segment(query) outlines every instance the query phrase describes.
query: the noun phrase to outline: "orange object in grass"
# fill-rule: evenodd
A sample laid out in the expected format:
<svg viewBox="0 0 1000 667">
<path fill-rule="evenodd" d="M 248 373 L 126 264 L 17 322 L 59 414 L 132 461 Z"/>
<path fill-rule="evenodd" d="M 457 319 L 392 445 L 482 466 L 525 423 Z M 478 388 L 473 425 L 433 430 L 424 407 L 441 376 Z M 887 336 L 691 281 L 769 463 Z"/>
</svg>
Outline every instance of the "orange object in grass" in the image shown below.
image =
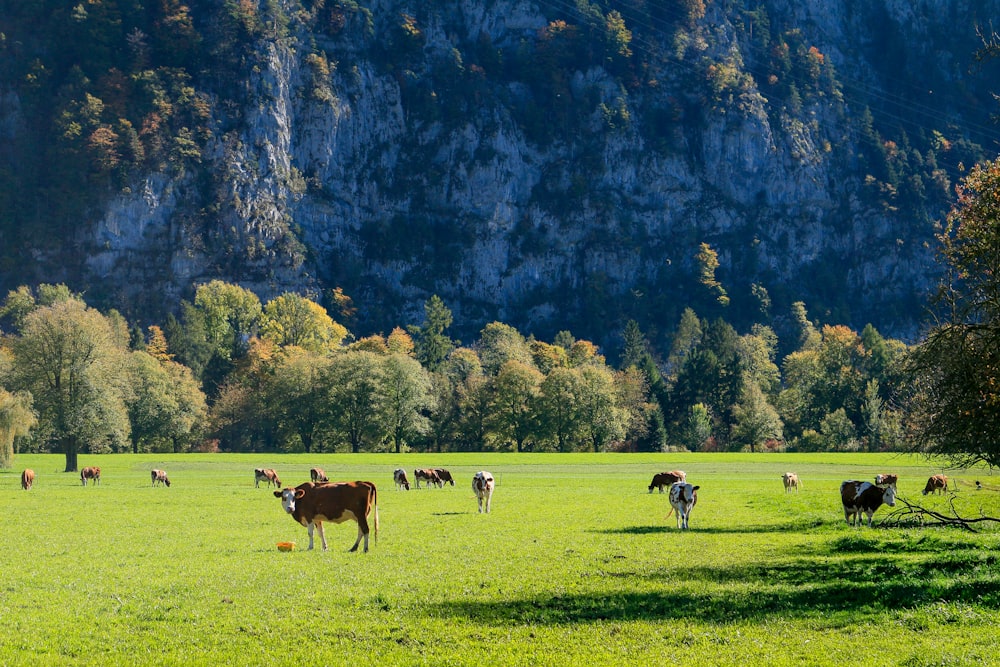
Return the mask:
<svg viewBox="0 0 1000 667">
<path fill-rule="evenodd" d="M 291 551 L 295 549 L 295 542 L 278 542 L 277 545 L 278 550 L 286 552 Z"/>
</svg>

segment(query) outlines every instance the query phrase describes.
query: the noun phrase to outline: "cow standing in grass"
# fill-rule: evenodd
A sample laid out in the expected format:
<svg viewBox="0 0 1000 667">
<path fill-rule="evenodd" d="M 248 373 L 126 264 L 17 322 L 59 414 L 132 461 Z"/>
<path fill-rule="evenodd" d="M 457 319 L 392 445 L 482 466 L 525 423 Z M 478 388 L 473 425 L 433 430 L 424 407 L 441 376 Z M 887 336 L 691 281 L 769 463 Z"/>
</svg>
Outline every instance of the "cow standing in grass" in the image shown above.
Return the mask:
<svg viewBox="0 0 1000 667">
<path fill-rule="evenodd" d="M 427 487 L 434 486 L 443 487 L 443 483 L 437 473 L 434 469 L 415 469 L 414 473 L 416 488 L 419 489 L 421 480 L 425 481 Z"/>
<path fill-rule="evenodd" d="M 787 472 L 782 475 L 784 489 L 786 493 L 794 489 L 797 493 L 800 487 L 800 481 L 796 473 L 791 472 Z"/>
<path fill-rule="evenodd" d="M 891 507 L 895 506 L 896 488 L 892 485 L 882 488 L 871 483 L 854 480 L 843 481 L 840 488 L 845 515 L 845 519 L 850 526 L 861 526 L 863 514 L 868 516 L 868 527 L 872 526 L 873 514 L 883 503 Z"/>
<path fill-rule="evenodd" d="M 495 485 L 495 480 L 491 473 L 486 471 L 480 471 L 474 474 L 472 487 L 478 501 L 478 509 L 479 513 L 483 513 L 485 504 L 485 513 L 491 512 L 491 500 Z"/>
<path fill-rule="evenodd" d="M 453 486 L 455 486 L 455 482 L 450 472 L 446 469 L 437 468 L 433 469 L 441 483 L 442 486 L 449 483 Z"/>
<path fill-rule="evenodd" d="M 268 487 L 273 483 L 275 487 L 281 487 L 280 480 L 275 470 L 271 469 L 255 468 L 255 487 L 259 487 L 259 483 L 263 480 Z"/>
<path fill-rule="evenodd" d="M 397 490 L 403 490 L 401 489 L 410 490 L 410 485 L 405 470 L 400 468 L 394 470 L 394 480 Z"/>
<path fill-rule="evenodd" d="M 101 469 L 95 466 L 93 467 L 84 467 L 81 471 L 80 475 L 82 484 L 86 487 L 88 480 L 92 480 L 94 484 L 99 485 L 101 478 Z"/>
<path fill-rule="evenodd" d="M 363 538 L 364 552 L 368 552 L 370 531 L 368 516 L 372 513 L 374 531 L 377 539 L 379 524 L 377 502 L 377 492 L 375 484 L 365 481 L 319 484 L 307 482 L 293 488 L 274 491 L 274 495 L 282 500 L 283 509 L 299 523 L 307 528 L 309 537 L 309 550 L 314 549 L 313 530 L 318 529 L 323 550 L 328 549 L 322 522 L 340 523 L 353 520 L 358 524 L 358 537 L 350 551 L 356 551 Z"/>
<path fill-rule="evenodd" d="M 676 482 L 670 486 L 669 497 L 672 512 L 676 512 L 677 527 L 684 530 L 689 529 L 689 520 L 690 514 L 697 501 L 697 492 L 700 486 L 693 486 L 685 482 Z"/>
<path fill-rule="evenodd" d="M 924 495 L 935 492 L 942 494 L 948 490 L 948 479 L 946 475 L 942 474 L 934 475 L 929 478 L 922 493 Z"/>
<path fill-rule="evenodd" d="M 310 480 L 315 483 L 323 483 L 330 482 L 325 472 L 322 468 L 316 467 L 310 468 Z"/>
<path fill-rule="evenodd" d="M 33 484 L 35 477 L 35 472 L 31 469 L 26 469 L 22 472 L 21 479 L 21 483 L 22 489 L 26 490 L 30 490 Z"/>
<path fill-rule="evenodd" d="M 664 488 L 668 488 L 677 481 L 682 482 L 686 481 L 686 472 L 678 470 L 668 471 L 655 474 L 648 488 L 650 494 L 654 488 L 658 488 L 659 493 L 664 493 Z"/>
<path fill-rule="evenodd" d="M 163 484 L 167 487 L 170 487 L 170 481 L 165 471 L 160 469 L 152 469 L 151 472 L 151 478 L 152 486 L 154 486 L 158 483 Z"/>
</svg>

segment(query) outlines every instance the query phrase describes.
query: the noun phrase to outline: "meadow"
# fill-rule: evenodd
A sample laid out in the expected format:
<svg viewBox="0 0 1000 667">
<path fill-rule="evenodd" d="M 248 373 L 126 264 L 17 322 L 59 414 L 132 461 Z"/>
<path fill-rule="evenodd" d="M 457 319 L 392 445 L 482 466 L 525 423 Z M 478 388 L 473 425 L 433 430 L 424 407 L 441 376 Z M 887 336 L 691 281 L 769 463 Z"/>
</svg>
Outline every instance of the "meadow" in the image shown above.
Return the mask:
<svg viewBox="0 0 1000 667">
<path fill-rule="evenodd" d="M 100 465 L 103 484 L 84 488 L 57 455 L 18 455 L 13 470 L 0 471 L 5 556 L 0 574 L 0 665 L 609 665 L 658 663 L 713 665 L 1000 665 L 996 620 L 1000 604 L 999 526 L 985 521 L 973 533 L 941 527 L 878 527 L 890 508 L 878 510 L 875 529 L 847 527 L 837 494 L 840 481 L 897 472 L 900 497 L 935 509 L 1000 518 L 1000 479 L 985 470 L 943 470 L 959 484 L 952 496 L 920 496 L 925 480 L 942 468 L 921 457 L 859 454 L 642 454 L 164 455 L 81 456 L 80 465 Z M 306 481 L 311 465 L 322 466 L 333 480 L 366 479 L 377 483 L 380 532 L 369 553 L 347 553 L 356 536 L 356 524 L 327 525 L 328 552 L 307 550 L 307 532 L 284 513 L 270 490 L 254 487 L 253 467 L 274 467 L 286 486 Z M 701 487 L 688 532 L 678 531 L 665 494 L 646 492 L 653 473 L 678 467 L 688 472 L 688 481 Z M 449 467 L 458 486 L 397 492 L 392 482 L 393 468 Z M 479 515 L 470 485 L 472 474 L 484 468 L 498 478 L 491 515 Z M 799 493 L 784 493 L 780 474 L 797 471 L 804 486 Z M 151 488 L 149 469 L 167 469 L 173 486 Z M 36 470 L 35 488 L 25 493 L 18 484 L 21 468 Z M 297 551 L 279 553 L 275 544 L 296 541 Z"/>
</svg>

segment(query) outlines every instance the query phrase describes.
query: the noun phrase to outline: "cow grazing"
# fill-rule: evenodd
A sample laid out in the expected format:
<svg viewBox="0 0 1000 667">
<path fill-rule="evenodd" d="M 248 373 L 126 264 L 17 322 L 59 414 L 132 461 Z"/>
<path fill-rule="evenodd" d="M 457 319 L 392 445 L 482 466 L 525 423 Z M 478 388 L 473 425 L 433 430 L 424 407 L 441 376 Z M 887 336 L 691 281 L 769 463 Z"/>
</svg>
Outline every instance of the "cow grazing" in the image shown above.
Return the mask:
<svg viewBox="0 0 1000 667">
<path fill-rule="evenodd" d="M 898 480 L 898 475 L 894 474 L 877 474 L 875 477 L 875 484 L 881 487 L 890 486 L 896 487 Z"/>
<path fill-rule="evenodd" d="M 26 469 L 22 472 L 21 479 L 21 483 L 22 489 L 26 490 L 30 490 L 34 482 L 35 474 L 32 469 Z"/>
<path fill-rule="evenodd" d="M 677 481 L 682 482 L 686 481 L 686 474 L 684 471 L 674 470 L 675 471 L 663 472 L 655 474 L 648 488 L 651 494 L 654 488 L 658 488 L 660 493 L 664 493 L 664 487 L 668 488 Z"/>
<path fill-rule="evenodd" d="M 929 478 L 922 493 L 924 495 L 935 492 L 942 494 L 948 490 L 948 479 L 946 475 L 942 474 L 934 475 Z"/>
<path fill-rule="evenodd" d="M 255 474 L 255 487 L 259 487 L 259 484 L 262 480 L 269 487 L 272 482 L 276 488 L 281 486 L 280 480 L 275 470 L 271 469 L 255 468 L 254 472 Z"/>
<path fill-rule="evenodd" d="M 322 468 L 316 467 L 310 468 L 310 478 L 312 482 L 317 483 L 323 483 L 330 482 L 325 472 Z"/>
<path fill-rule="evenodd" d="M 82 484 L 86 487 L 88 480 L 93 480 L 93 483 L 99 485 L 101 477 L 101 472 L 100 468 L 95 466 L 96 467 L 84 467 L 81 471 L 80 475 Z"/>
<path fill-rule="evenodd" d="M 495 480 L 491 473 L 486 471 L 478 471 L 474 476 L 472 483 L 473 490 L 477 497 L 479 513 L 483 513 L 485 504 L 485 512 L 489 513 L 491 509 L 491 500 L 495 485 Z"/>
<path fill-rule="evenodd" d="M 677 527 L 681 529 L 688 529 L 690 513 L 697 502 L 697 492 L 700 486 L 693 486 L 685 482 L 676 482 L 671 485 L 669 493 L 669 499 L 671 506 L 671 511 L 676 513 Z"/>
<path fill-rule="evenodd" d="M 891 507 L 895 506 L 896 490 L 895 486 L 880 487 L 868 482 L 863 482 L 855 480 L 849 480 L 842 483 L 840 489 L 845 515 L 845 519 L 849 525 L 860 526 L 862 521 L 862 513 L 868 516 L 868 526 L 872 527 L 873 514 L 883 503 Z"/>
<path fill-rule="evenodd" d="M 435 485 L 439 487 L 443 487 L 443 483 L 437 473 L 434 469 L 415 469 L 414 472 L 416 487 L 419 490 L 421 480 L 425 481 L 428 487 Z"/>
<path fill-rule="evenodd" d="M 324 521 L 339 523 L 352 520 L 358 523 L 358 537 L 350 551 L 356 551 L 363 537 L 365 553 L 369 548 L 369 514 L 373 514 L 374 531 L 377 540 L 379 525 L 377 503 L 377 492 L 375 484 L 365 481 L 319 484 L 307 482 L 296 487 L 273 491 L 274 495 L 282 500 L 283 509 L 308 530 L 310 551 L 314 546 L 314 527 L 318 529 L 323 551 L 328 549 L 323 526 Z"/>
<path fill-rule="evenodd" d="M 791 472 L 787 472 L 782 475 L 784 489 L 786 493 L 793 489 L 797 492 L 800 487 L 800 481 L 796 473 Z"/>
<path fill-rule="evenodd" d="M 411 488 L 405 470 L 400 468 L 394 470 L 393 477 L 397 490 L 403 489 L 408 490 Z"/>
<path fill-rule="evenodd" d="M 170 483 L 171 484 L 166 472 L 164 470 L 156 469 L 152 469 L 151 472 L 151 485 L 154 486 L 158 483 L 163 484 L 167 487 L 170 487 Z"/>
<path fill-rule="evenodd" d="M 449 483 L 453 486 L 455 486 L 455 482 L 450 472 L 446 469 L 437 468 L 433 471 L 437 474 L 442 486 L 447 483 Z"/>
</svg>

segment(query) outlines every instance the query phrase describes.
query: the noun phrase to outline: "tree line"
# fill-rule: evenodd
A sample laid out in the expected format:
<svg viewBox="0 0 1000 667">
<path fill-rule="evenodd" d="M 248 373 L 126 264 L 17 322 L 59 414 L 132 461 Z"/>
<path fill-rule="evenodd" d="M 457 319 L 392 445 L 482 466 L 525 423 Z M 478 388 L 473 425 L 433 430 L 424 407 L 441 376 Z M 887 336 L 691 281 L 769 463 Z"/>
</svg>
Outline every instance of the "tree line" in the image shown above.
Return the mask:
<svg viewBox="0 0 1000 667">
<path fill-rule="evenodd" d="M 193 302 L 182 302 L 179 316 L 141 330 L 114 311 L 100 313 L 64 285 L 23 286 L 8 293 L 0 311 L 4 331 L 0 351 L 0 465 L 9 466 L 14 450 L 64 452 L 67 470 L 75 470 L 78 453 L 185 451 L 372 452 L 385 451 L 556 451 L 881 450 L 902 448 L 901 420 L 893 399 L 904 382 L 900 367 L 908 346 L 882 337 L 870 326 L 859 334 L 843 326 L 814 326 L 801 303 L 794 307 L 800 341 L 795 352 L 776 360 L 778 337 L 763 324 L 742 335 L 723 320 L 706 321 L 687 309 L 679 322 L 668 355 L 658 358 L 633 320 L 624 327 L 625 348 L 618 364 L 610 365 L 597 345 L 564 331 L 545 343 L 500 322 L 488 323 L 469 346 L 448 337 L 453 315 L 437 295 L 425 302 L 422 324 L 357 338 L 310 298 L 287 292 L 263 304 L 253 292 L 234 284 L 215 281 L 197 287 Z"/>
</svg>

